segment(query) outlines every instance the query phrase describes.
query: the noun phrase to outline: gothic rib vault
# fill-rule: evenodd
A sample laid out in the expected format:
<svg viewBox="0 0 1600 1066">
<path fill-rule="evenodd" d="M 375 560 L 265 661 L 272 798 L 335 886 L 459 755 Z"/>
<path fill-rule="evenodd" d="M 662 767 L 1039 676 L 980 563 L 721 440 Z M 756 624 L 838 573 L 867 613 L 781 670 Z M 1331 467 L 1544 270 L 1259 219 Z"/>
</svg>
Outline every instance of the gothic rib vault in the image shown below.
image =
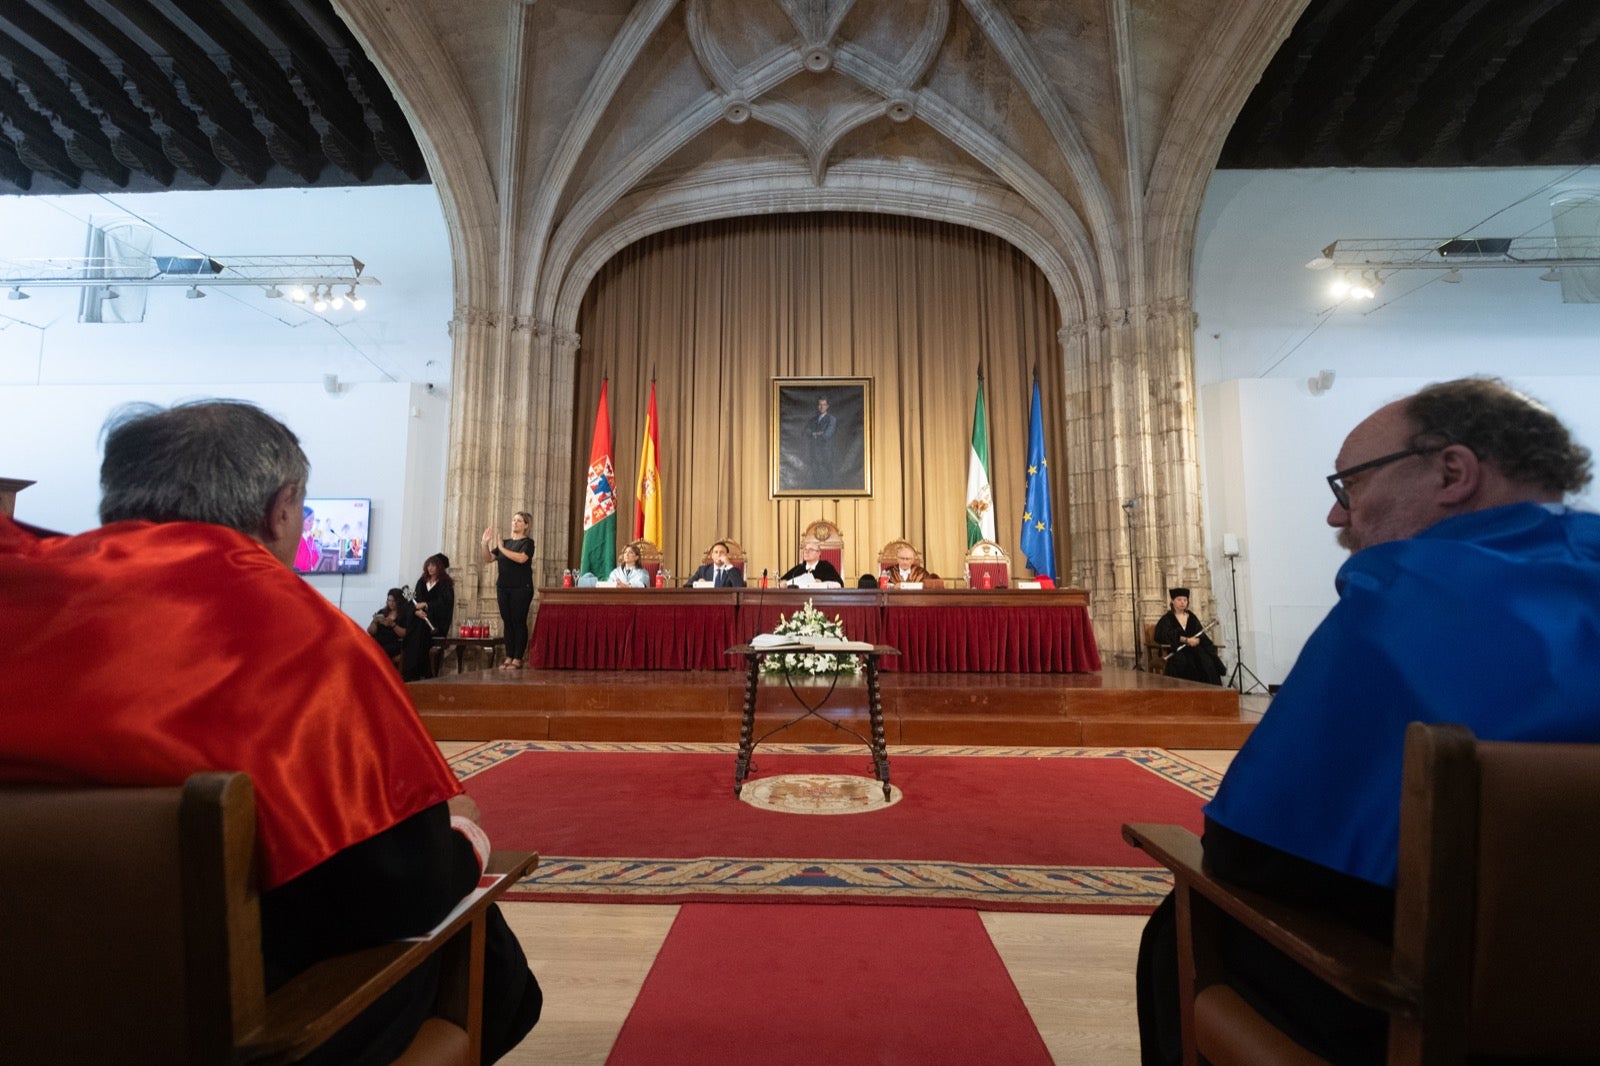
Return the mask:
<svg viewBox="0 0 1600 1066">
<path fill-rule="evenodd" d="M 826 210 L 902 213 L 971 226 L 1009 240 L 1041 268 L 1060 304 L 1071 445 L 1067 461 L 1071 579 L 1091 589 L 1098 636 L 1107 651 L 1124 647 L 1134 620 L 1129 559 L 1138 556 L 1143 618 L 1153 618 L 1169 581 L 1210 589 L 1202 538 L 1190 277 L 1194 228 L 1205 185 L 1237 112 L 1305 5 L 1305 0 L 645 0 L 334 0 L 408 114 L 440 194 L 452 241 L 457 301 L 452 327 L 454 368 L 445 550 L 461 562 L 474 558 L 480 522 L 531 500 L 563 500 L 570 482 L 574 411 L 545 397 L 571 395 L 579 339 L 574 330 L 583 290 L 606 259 L 643 235 L 690 223 L 738 215 Z M 567 543 L 566 508 L 536 507 L 535 537 L 544 544 Z M 1121 504 L 1136 497 L 1143 515 L 1131 546 Z M 466 588 L 492 589 L 467 567 Z"/>
</svg>

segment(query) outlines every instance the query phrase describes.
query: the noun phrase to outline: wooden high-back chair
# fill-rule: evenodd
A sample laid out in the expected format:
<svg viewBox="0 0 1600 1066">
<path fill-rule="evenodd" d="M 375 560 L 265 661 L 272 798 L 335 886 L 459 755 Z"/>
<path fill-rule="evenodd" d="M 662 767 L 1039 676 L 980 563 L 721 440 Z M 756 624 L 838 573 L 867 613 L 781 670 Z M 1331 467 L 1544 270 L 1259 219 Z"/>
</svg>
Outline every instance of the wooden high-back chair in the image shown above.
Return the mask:
<svg viewBox="0 0 1600 1066">
<path fill-rule="evenodd" d="M 840 574 L 844 575 L 843 557 L 844 541 L 841 530 L 832 522 L 822 518 L 811 522 L 805 529 L 801 538 L 802 545 L 808 539 L 816 539 L 820 546 L 820 558 L 831 563 Z"/>
<path fill-rule="evenodd" d="M 965 560 L 965 577 L 969 588 L 983 588 L 986 575 L 991 589 L 1006 589 L 1010 582 L 1010 559 L 999 545 L 987 540 L 979 540 L 970 547 Z"/>
<path fill-rule="evenodd" d="M 1216 950 L 1221 924 L 1229 919 L 1250 928 L 1347 997 L 1389 1014 L 1388 1064 L 1460 1063 L 1473 1056 L 1600 1060 L 1596 999 L 1600 984 L 1600 924 L 1591 912 L 1600 892 L 1600 745 L 1482 742 L 1463 726 L 1411 723 L 1406 738 L 1393 947 L 1386 946 L 1320 912 L 1234 887 L 1204 870 L 1200 842 L 1189 831 L 1169 825 L 1124 825 L 1124 837 L 1173 871 L 1176 877 L 1180 989 L 1185 1061 L 1290 1066 L 1322 1062 L 1290 1040 L 1232 989 Z"/>
<path fill-rule="evenodd" d="M 428 940 L 389 944 L 325 960 L 266 997 L 254 859 L 256 821 L 252 786 L 246 773 L 199 773 L 180 786 L 151 788 L 0 788 L 0 953 L 10 977 L 0 998 L 0 1058 L 17 1063 L 146 1063 L 167 1066 L 290 1062 L 307 1055 L 436 951 L 444 958 L 439 1005 L 400 1062 L 475 1065 L 479 1060 L 485 913 L 488 905 L 538 861 L 535 855 L 496 852 L 490 868 L 510 875 Z"/>
</svg>

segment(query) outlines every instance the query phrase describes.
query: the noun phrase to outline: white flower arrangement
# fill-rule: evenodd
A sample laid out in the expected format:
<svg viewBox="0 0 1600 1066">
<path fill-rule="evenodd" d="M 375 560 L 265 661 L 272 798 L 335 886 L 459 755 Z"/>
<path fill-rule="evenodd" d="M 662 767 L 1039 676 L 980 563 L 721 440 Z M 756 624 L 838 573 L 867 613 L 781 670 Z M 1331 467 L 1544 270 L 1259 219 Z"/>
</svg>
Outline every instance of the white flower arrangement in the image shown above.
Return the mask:
<svg viewBox="0 0 1600 1066">
<path fill-rule="evenodd" d="M 797 652 L 765 656 L 762 662 L 762 670 L 767 673 L 820 675 L 839 674 L 858 674 L 862 668 L 861 656 Z M 808 598 L 802 609 L 787 617 L 780 614 L 779 622 L 772 632 L 776 635 L 792 637 L 799 641 L 814 639 L 841 641 L 847 640 L 840 616 L 828 619 Z"/>
</svg>

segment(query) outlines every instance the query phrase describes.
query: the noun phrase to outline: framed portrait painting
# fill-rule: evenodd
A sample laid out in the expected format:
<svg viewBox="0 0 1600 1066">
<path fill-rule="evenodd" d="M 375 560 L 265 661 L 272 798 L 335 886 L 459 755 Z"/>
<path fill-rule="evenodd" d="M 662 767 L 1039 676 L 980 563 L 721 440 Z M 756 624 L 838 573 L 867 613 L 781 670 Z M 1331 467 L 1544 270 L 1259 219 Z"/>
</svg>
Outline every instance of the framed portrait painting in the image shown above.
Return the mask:
<svg viewBox="0 0 1600 1066">
<path fill-rule="evenodd" d="M 871 495 L 870 470 L 872 380 L 864 377 L 778 377 L 773 379 L 771 496 L 778 497 L 838 497 Z"/>
</svg>

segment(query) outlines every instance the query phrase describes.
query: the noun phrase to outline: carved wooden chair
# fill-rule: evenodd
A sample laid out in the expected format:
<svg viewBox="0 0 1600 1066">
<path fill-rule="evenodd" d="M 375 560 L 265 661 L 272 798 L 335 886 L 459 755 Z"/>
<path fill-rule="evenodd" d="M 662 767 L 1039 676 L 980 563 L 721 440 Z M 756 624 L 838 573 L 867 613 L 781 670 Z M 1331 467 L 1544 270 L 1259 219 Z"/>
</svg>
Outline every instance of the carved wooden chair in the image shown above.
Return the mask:
<svg viewBox="0 0 1600 1066">
<path fill-rule="evenodd" d="M 388 944 L 326 960 L 265 995 L 258 893 L 254 878 L 255 804 L 248 774 L 215 772 L 194 774 L 183 786 L 139 788 L 0 788 L 0 940 L 12 978 L 0 1000 L 0 1030 L 7 1062 L 290 1063 L 311 1052 L 435 952 L 444 960 L 436 1016 L 426 1022 L 400 1062 L 470 1064 L 479 1062 L 485 917 L 488 905 L 538 862 L 534 854 L 496 852 L 489 869 L 509 875 L 428 940 Z"/>
<path fill-rule="evenodd" d="M 980 589 L 984 588 L 1003 589 L 1008 587 L 1010 580 L 1010 559 L 999 545 L 987 540 L 979 540 L 969 548 L 965 561 L 966 582 L 969 588 Z M 989 581 L 985 585 L 985 576 Z"/>
<path fill-rule="evenodd" d="M 843 558 L 844 541 L 840 530 L 833 522 L 823 519 L 819 519 L 811 522 L 804 530 L 801 540 L 803 545 L 805 540 L 814 538 L 820 542 L 820 558 L 831 563 L 842 577 L 844 573 Z"/>
<path fill-rule="evenodd" d="M 1261 1015 L 1232 988 L 1216 952 L 1219 929 L 1228 919 L 1250 928 L 1338 991 L 1389 1016 L 1388 1063 L 1455 1063 L 1495 1056 L 1591 1061 L 1600 1059 L 1600 1027 L 1595 1020 L 1595 995 L 1600 986 L 1600 926 L 1591 913 L 1600 885 L 1600 841 L 1594 826 L 1600 806 L 1600 745 L 1480 742 L 1464 726 L 1411 723 L 1406 734 L 1393 947 L 1378 942 L 1324 913 L 1234 887 L 1207 872 L 1198 838 L 1175 825 L 1124 825 L 1123 836 L 1173 871 L 1176 878 L 1180 991 L 1185 1063 L 1321 1063 Z"/>
</svg>

